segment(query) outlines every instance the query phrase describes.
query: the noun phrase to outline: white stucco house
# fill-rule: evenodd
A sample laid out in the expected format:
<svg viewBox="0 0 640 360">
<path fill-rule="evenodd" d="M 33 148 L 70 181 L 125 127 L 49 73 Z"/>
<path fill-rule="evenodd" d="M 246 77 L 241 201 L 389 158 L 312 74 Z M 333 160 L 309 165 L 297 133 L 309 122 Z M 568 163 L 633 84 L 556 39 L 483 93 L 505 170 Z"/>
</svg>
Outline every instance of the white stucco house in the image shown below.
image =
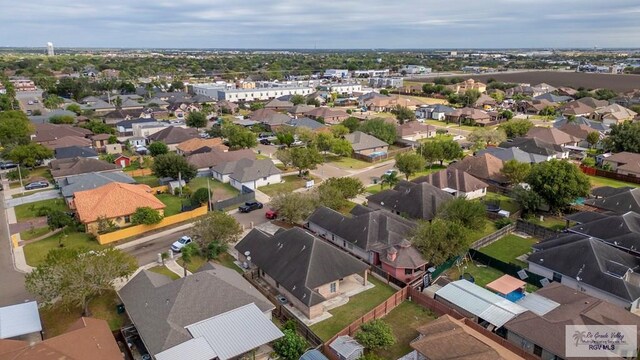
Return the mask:
<svg viewBox="0 0 640 360">
<path fill-rule="evenodd" d="M 228 183 L 236 189 L 241 190 L 243 186 L 253 190 L 258 189 L 259 187 L 281 182 L 281 172 L 270 159 L 262 159 L 258 160 L 245 158 L 237 161 L 233 161 L 220 164 L 212 168 L 212 174 L 213 178 L 224 183 Z"/>
</svg>

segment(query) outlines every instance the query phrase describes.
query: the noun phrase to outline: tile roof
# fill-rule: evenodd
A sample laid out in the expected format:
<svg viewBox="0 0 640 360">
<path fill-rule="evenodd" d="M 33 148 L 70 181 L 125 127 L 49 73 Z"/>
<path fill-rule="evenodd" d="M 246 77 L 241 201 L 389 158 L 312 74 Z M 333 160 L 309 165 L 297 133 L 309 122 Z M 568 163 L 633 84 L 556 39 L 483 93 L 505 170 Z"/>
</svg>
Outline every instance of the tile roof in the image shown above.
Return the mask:
<svg viewBox="0 0 640 360">
<path fill-rule="evenodd" d="M 229 174 L 229 177 L 237 181 L 242 183 L 256 180 L 273 175 L 282 173 L 281 170 L 276 167 L 272 160 L 268 159 L 258 159 L 242 158 L 242 159 L 225 163 L 222 163 L 212 168 L 213 171 L 222 174 Z"/>
<path fill-rule="evenodd" d="M 220 138 L 211 138 L 207 139 L 197 138 L 192 138 L 183 142 L 182 142 L 177 145 L 177 149 L 185 153 L 191 153 L 195 151 L 204 147 L 208 147 L 212 149 L 216 148 L 223 151 L 229 150 L 227 146 L 223 144 L 223 140 Z"/>
<path fill-rule="evenodd" d="M 173 126 L 170 126 L 166 128 L 148 136 L 147 138 L 152 141 L 161 141 L 167 144 L 178 144 L 183 142 L 187 140 L 199 137 L 198 129 L 190 128 L 185 128 Z"/>
<path fill-rule="evenodd" d="M 58 186 L 60 187 L 63 197 L 72 197 L 75 192 L 93 189 L 112 182 L 116 182 L 132 184 L 137 182 L 133 178 L 120 171 L 114 171 L 116 172 L 96 173 L 90 173 L 67 177 L 58 181 Z"/>
<path fill-rule="evenodd" d="M 142 207 L 149 207 L 156 210 L 160 210 L 166 208 L 165 204 L 151 194 L 151 187 L 141 184 L 128 184 L 113 182 L 94 189 L 76 192 L 74 195 L 74 202 L 79 220 L 83 223 L 90 223 L 96 221 L 100 216 L 109 219 L 130 215 L 134 213 L 137 208 Z"/>
<path fill-rule="evenodd" d="M 355 131 L 355 132 L 345 135 L 345 139 L 349 141 L 352 145 L 353 151 L 358 151 L 377 148 L 386 147 L 390 145 L 385 142 L 372 136 L 360 131 Z"/>
<path fill-rule="evenodd" d="M 198 169 L 211 168 L 221 164 L 240 160 L 245 158 L 253 160 L 256 160 L 256 153 L 249 149 L 244 149 L 224 152 L 218 149 L 213 149 L 208 152 L 198 153 L 187 156 L 187 162 L 193 165 Z"/>
<path fill-rule="evenodd" d="M 118 293 L 126 308 L 127 313 L 135 325 L 149 352 L 153 355 L 193 338 L 184 327 L 233 310 L 241 306 L 253 303 L 263 312 L 271 310 L 275 307 L 256 289 L 241 276 L 231 269 L 216 265 L 213 270 L 201 271 L 180 279 L 172 280 L 163 275 L 143 270 L 131 279 Z"/>
<path fill-rule="evenodd" d="M 507 183 L 508 181 L 501 171 L 504 162 L 497 157 L 487 153 L 479 155 L 473 156 L 468 156 L 461 160 L 451 165 L 452 168 L 464 171 L 479 179 L 494 181 L 500 183 Z"/>
<path fill-rule="evenodd" d="M 100 160 L 91 158 L 68 158 L 70 159 L 55 160 L 51 161 L 50 165 L 51 169 L 51 173 L 54 178 L 76 175 L 92 172 L 112 171 L 118 169 L 117 165 Z"/>
<path fill-rule="evenodd" d="M 466 193 L 489 187 L 486 183 L 461 170 L 449 168 L 414 179 L 413 182 L 417 183 L 426 182 L 440 189 L 452 189 Z"/>
<path fill-rule="evenodd" d="M 89 158 L 98 157 L 98 153 L 90 147 L 70 146 L 68 147 L 59 147 L 54 150 L 56 160 L 57 159 L 63 159 L 79 157 Z"/>
<path fill-rule="evenodd" d="M 251 261 L 299 300 L 307 306 L 313 306 L 325 301 L 324 297 L 314 289 L 357 273 L 360 273 L 369 268 L 369 266 L 300 228 L 295 227 L 290 229 L 278 232 L 272 236 L 257 229 L 251 230 L 234 248 L 242 253 L 249 251 L 251 255 Z"/>
<path fill-rule="evenodd" d="M 532 138 L 536 138 L 551 144 L 558 145 L 564 145 L 577 142 L 580 140 L 558 129 L 553 127 L 532 127 L 528 132 L 525 137 Z"/>
<path fill-rule="evenodd" d="M 426 182 L 420 183 L 416 183 L 404 181 L 400 181 L 393 189 L 388 189 L 367 197 L 368 201 L 396 213 L 416 219 L 430 220 L 434 218 L 437 210 L 443 203 L 453 198 L 450 194 Z"/>
</svg>

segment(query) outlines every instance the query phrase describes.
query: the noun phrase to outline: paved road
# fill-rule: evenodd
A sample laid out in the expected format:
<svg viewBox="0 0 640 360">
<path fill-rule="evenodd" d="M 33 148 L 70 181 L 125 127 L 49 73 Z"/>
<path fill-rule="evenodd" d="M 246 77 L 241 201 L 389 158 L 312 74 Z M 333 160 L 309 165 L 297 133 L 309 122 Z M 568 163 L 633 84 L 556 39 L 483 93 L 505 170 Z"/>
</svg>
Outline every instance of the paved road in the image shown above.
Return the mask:
<svg viewBox="0 0 640 360">
<path fill-rule="evenodd" d="M 11 242 L 9 238 L 5 208 L 0 203 L 0 292 L 0 307 L 23 302 L 27 300 L 32 300 L 35 298 L 25 290 L 24 283 L 24 274 L 16 271 L 13 265 Z"/>
<path fill-rule="evenodd" d="M 378 179 L 388 170 L 393 168 L 395 164 L 395 161 L 391 161 L 391 162 L 379 164 L 374 167 L 376 168 L 370 169 L 351 176 L 362 181 L 365 187 L 373 184 L 374 179 Z"/>
<path fill-rule="evenodd" d="M 31 195 L 6 200 L 6 207 L 13 207 L 19 205 L 31 203 L 50 199 L 61 198 L 60 190 L 50 190 L 38 192 Z"/>
</svg>

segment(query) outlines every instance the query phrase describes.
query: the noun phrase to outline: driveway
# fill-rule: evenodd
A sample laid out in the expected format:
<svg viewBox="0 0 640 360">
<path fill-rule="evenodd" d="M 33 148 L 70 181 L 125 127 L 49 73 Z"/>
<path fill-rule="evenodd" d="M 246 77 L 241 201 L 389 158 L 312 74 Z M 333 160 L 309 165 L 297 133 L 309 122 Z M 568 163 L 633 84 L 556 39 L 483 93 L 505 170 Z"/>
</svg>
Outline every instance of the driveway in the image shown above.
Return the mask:
<svg viewBox="0 0 640 360">
<path fill-rule="evenodd" d="M 26 204 L 50 199 L 61 198 L 60 190 L 50 190 L 38 192 L 34 194 L 22 197 L 11 199 L 6 200 L 6 207 L 14 207 L 18 205 Z"/>
<path fill-rule="evenodd" d="M 38 228 L 47 226 L 47 217 L 38 217 L 40 218 L 31 219 L 24 221 L 16 223 L 9 224 L 9 228 L 10 234 L 14 234 L 22 232 L 34 228 Z"/>
<path fill-rule="evenodd" d="M 24 302 L 30 300 L 34 300 L 33 296 L 27 292 L 24 286 L 24 274 L 17 271 L 13 265 L 12 248 L 8 228 L 5 208 L 0 203 L 0 283 L 2 287 L 0 291 L 0 306 L 5 306 Z"/>
<path fill-rule="evenodd" d="M 392 161 L 379 164 L 372 166 L 376 166 L 374 168 L 359 172 L 354 174 L 350 176 L 358 179 L 361 180 L 365 187 L 366 187 L 374 183 L 374 179 L 378 179 L 388 170 L 393 168 L 396 162 L 392 160 Z"/>
</svg>

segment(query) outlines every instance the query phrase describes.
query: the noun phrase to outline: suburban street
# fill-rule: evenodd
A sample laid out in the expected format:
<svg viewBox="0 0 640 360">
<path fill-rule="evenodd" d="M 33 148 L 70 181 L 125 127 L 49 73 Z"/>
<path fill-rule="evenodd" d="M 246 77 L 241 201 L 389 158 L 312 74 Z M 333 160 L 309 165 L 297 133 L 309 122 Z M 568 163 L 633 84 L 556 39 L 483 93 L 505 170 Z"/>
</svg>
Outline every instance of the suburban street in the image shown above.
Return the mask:
<svg viewBox="0 0 640 360">
<path fill-rule="evenodd" d="M 52 190 L 41 191 L 28 196 L 21 197 L 6 200 L 6 207 L 14 207 L 18 205 L 31 203 L 40 201 L 45 200 L 59 198 L 61 197 L 59 190 L 56 189 Z"/>
<path fill-rule="evenodd" d="M 24 286 L 24 274 L 16 271 L 13 264 L 12 251 L 12 246 L 10 241 L 5 208 L 2 203 L 0 214 L 0 285 L 0 306 L 10 305 L 34 299 L 26 290 Z"/>
</svg>

